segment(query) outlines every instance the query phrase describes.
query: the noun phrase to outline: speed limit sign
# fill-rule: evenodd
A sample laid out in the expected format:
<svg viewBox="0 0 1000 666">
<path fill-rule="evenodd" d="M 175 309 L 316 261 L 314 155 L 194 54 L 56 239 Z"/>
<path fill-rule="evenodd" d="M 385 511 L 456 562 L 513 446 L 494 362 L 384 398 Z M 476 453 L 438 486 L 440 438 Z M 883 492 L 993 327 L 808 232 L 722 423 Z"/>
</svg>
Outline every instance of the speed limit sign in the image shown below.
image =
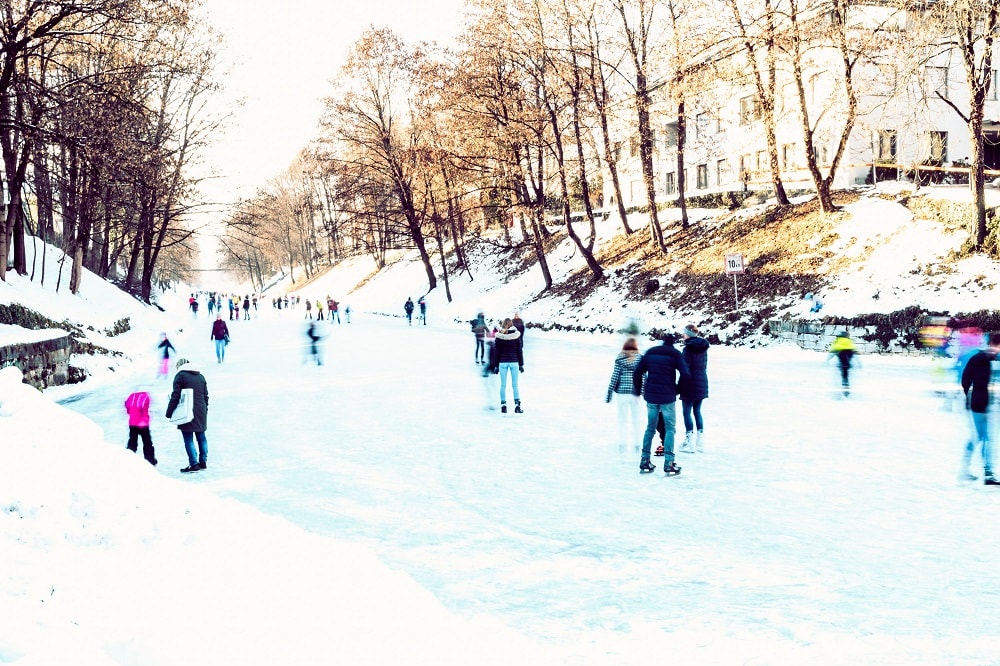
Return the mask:
<svg viewBox="0 0 1000 666">
<path fill-rule="evenodd" d="M 744 272 L 744 259 L 741 253 L 735 254 L 725 254 L 725 266 L 726 264 L 725 272 L 728 274 L 736 274 Z"/>
</svg>

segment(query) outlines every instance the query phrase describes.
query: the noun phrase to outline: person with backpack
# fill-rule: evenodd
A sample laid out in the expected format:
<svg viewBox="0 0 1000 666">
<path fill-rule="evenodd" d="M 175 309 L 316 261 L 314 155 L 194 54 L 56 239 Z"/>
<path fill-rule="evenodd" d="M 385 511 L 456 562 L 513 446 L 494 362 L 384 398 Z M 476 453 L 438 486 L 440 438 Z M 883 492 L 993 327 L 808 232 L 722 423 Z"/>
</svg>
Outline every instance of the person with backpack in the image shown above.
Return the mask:
<svg viewBox="0 0 1000 666">
<path fill-rule="evenodd" d="M 478 364 L 486 364 L 489 357 L 486 356 L 486 347 L 485 342 L 488 329 L 483 312 L 479 312 L 476 318 L 470 321 L 471 330 L 475 337 L 475 362 Z"/>
</svg>

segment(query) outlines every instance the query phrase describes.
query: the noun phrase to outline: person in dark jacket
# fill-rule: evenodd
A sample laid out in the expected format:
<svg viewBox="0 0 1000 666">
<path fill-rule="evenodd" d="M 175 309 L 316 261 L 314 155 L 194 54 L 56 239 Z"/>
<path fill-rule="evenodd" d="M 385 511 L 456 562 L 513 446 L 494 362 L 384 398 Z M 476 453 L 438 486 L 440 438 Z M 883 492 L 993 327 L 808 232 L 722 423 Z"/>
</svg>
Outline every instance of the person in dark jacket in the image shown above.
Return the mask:
<svg viewBox="0 0 1000 666">
<path fill-rule="evenodd" d="M 193 389 L 193 417 L 191 421 L 177 425 L 181 432 L 189 462 L 188 466 L 179 470 L 184 473 L 196 472 L 207 468 L 207 453 L 208 449 L 206 435 L 209 398 L 206 379 L 192 363 L 182 357 L 176 364 L 177 372 L 173 381 L 173 387 L 165 415 L 170 418 L 180 402 L 181 390 L 186 389 Z M 198 450 L 195 450 L 195 440 L 197 440 Z"/>
<path fill-rule="evenodd" d="M 525 323 L 521 317 L 519 312 L 515 312 L 515 313 L 512 319 L 512 323 L 515 329 L 519 332 L 520 336 L 520 343 L 522 347 L 524 343 L 525 329 Z"/>
<path fill-rule="evenodd" d="M 694 325 L 688 325 L 682 332 L 684 343 L 682 355 L 690 375 L 690 381 L 681 388 L 682 413 L 685 429 L 685 439 L 681 446 L 682 452 L 703 452 L 703 420 L 701 411 L 702 401 L 708 397 L 707 354 L 710 345 Z"/>
<path fill-rule="evenodd" d="M 218 313 L 213 325 L 210 337 L 215 343 L 215 349 L 218 363 L 223 363 L 224 360 L 226 347 L 229 342 L 229 332 L 227 324 L 223 321 L 221 313 Z"/>
<path fill-rule="evenodd" d="M 162 353 L 160 361 L 158 365 L 157 376 L 166 379 L 169 372 L 169 362 L 171 350 L 176 351 L 176 350 L 168 338 L 166 333 L 164 332 L 160 334 L 160 341 L 157 347 Z"/>
<path fill-rule="evenodd" d="M 655 471 L 655 466 L 650 463 L 651 445 L 658 418 L 662 414 L 665 426 L 664 451 L 664 472 L 669 475 L 678 474 L 681 469 L 674 463 L 674 442 L 676 418 L 675 404 L 678 393 L 678 386 L 684 386 L 690 379 L 686 365 L 680 352 L 674 347 L 675 337 L 671 332 L 663 335 L 663 344 L 650 349 L 642 356 L 633 373 L 635 395 L 644 395 L 647 405 L 647 423 L 643 438 L 640 465 L 640 472 L 645 473 Z"/>
<path fill-rule="evenodd" d="M 408 321 L 408 325 L 412 325 L 412 317 L 414 309 L 414 304 L 411 297 L 408 297 L 406 302 L 404 304 L 404 311 Z"/>
<path fill-rule="evenodd" d="M 993 475 L 992 468 L 992 449 L 989 437 L 988 413 L 991 400 L 990 389 L 992 374 L 992 363 L 1000 351 L 1000 333 L 989 333 L 987 349 L 978 351 L 968 360 L 962 373 L 962 387 L 966 397 L 966 408 L 970 411 L 973 427 L 973 434 L 966 446 L 960 479 L 973 480 L 977 478 L 968 472 L 972 454 L 976 448 L 980 446 L 984 467 L 984 485 L 1000 485 Z"/>
<path fill-rule="evenodd" d="M 482 363 L 486 364 L 492 359 L 486 353 L 485 339 L 488 331 L 488 329 L 484 314 L 485 313 L 479 312 L 474 320 L 470 320 L 471 331 L 475 337 L 476 346 L 475 347 L 475 362 L 478 364 Z"/>
<path fill-rule="evenodd" d="M 496 334 L 493 354 L 495 358 L 491 358 L 491 367 L 495 373 L 499 373 L 501 381 L 500 386 L 501 412 L 507 413 L 506 396 L 507 375 L 510 375 L 515 406 L 514 413 L 523 413 L 519 392 L 518 374 L 524 372 L 523 351 L 520 342 L 520 334 L 514 327 L 511 319 L 506 317 L 501 324 L 501 328 Z"/>
</svg>

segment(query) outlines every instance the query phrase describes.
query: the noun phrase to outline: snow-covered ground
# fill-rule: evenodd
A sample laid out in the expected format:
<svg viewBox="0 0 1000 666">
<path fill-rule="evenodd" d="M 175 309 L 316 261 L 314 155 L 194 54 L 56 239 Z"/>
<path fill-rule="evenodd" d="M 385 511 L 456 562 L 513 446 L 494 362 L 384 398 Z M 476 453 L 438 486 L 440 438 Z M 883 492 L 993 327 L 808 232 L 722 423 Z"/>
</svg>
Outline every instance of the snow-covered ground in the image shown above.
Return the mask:
<svg viewBox="0 0 1000 666">
<path fill-rule="evenodd" d="M 23 664 L 580 664 L 972 664 L 997 663 L 1000 588 L 995 584 L 999 491 L 955 480 L 967 431 L 965 415 L 931 394 L 929 358 L 864 357 L 850 399 L 838 398 L 834 370 L 823 355 L 786 347 L 710 350 L 705 454 L 680 454 L 681 477 L 639 476 L 633 443 L 617 443 L 614 408 L 602 402 L 620 336 L 546 333 L 528 328 L 521 389 L 526 414 L 499 414 L 496 380 L 479 376 L 466 320 L 481 308 L 494 320 L 521 306 L 529 323 L 555 317 L 481 275 L 453 283 L 454 303 L 431 291 L 428 326 L 406 326 L 401 303 L 420 294 L 420 268 L 400 263 L 352 294 L 345 293 L 371 269 L 349 264 L 310 285 L 313 298 L 330 294 L 353 307 L 352 324 L 327 324 L 323 366 L 305 365 L 302 310 L 275 312 L 267 302 L 254 320 L 235 322 L 226 364 L 214 363 L 205 314 L 195 321 L 184 308 L 185 292 L 164 296 L 165 314 L 112 292 L 88 275 L 81 296 L 70 296 L 11 275 L 0 287 L 0 302 L 23 302 L 50 317 L 92 324 L 90 335 L 129 355 L 122 361 L 89 360 L 92 381 L 39 393 L 20 384 L 13 368 L 0 372 L 0 618 L 0 662 Z M 179 435 L 163 418 L 151 428 L 160 464 L 155 469 L 124 448 L 127 425 L 122 401 L 137 386 L 152 390 L 155 414 L 163 414 L 168 386 L 154 379 L 154 347 L 160 330 L 168 331 L 179 353 L 202 366 L 210 386 L 209 470 L 189 476 Z M 134 331 L 109 339 L 99 332 L 128 312 Z M 650 313 L 631 310 L 615 317 L 652 318 Z M 588 302 L 593 313 L 615 306 Z"/>
</svg>

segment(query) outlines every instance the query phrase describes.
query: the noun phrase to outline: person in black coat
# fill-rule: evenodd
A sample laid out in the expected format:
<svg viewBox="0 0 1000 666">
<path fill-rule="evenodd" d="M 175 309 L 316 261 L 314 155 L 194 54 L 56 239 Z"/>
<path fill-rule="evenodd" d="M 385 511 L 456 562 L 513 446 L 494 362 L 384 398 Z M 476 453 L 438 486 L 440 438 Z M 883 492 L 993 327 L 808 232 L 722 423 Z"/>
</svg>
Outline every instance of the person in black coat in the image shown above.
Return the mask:
<svg viewBox="0 0 1000 666">
<path fill-rule="evenodd" d="M 691 378 L 681 389 L 680 393 L 685 431 L 685 439 L 681 446 L 681 451 L 690 452 L 701 452 L 703 448 L 703 420 L 701 411 L 702 401 L 708 397 L 707 354 L 710 345 L 702 336 L 700 331 L 693 325 L 688 325 L 682 332 L 684 343 L 682 354 Z"/>
<path fill-rule="evenodd" d="M 652 348 L 645 353 L 637 365 L 633 374 L 635 395 L 644 395 L 647 405 L 647 424 L 643 439 L 640 464 L 640 472 L 645 473 L 654 471 L 655 467 L 650 462 L 651 444 L 659 416 L 662 415 L 665 427 L 664 448 L 664 472 L 668 474 L 677 474 L 681 469 L 674 463 L 674 439 L 676 427 L 676 415 L 675 404 L 678 393 L 678 386 L 684 386 L 689 380 L 689 373 L 681 354 L 674 346 L 675 336 L 669 332 L 663 336 L 663 345 Z"/>
<path fill-rule="evenodd" d="M 166 417 L 170 418 L 179 405 L 182 389 L 193 389 L 193 418 L 188 422 L 177 425 L 181 432 L 189 462 L 188 466 L 180 470 L 183 474 L 207 469 L 207 441 L 206 437 L 208 406 L 209 398 L 206 379 L 192 363 L 182 357 L 176 364 L 177 373 L 174 378 L 172 391 L 166 410 Z M 196 454 L 194 443 L 197 439 L 198 450 Z"/>
<path fill-rule="evenodd" d="M 1000 485 L 993 475 L 992 466 L 992 449 L 989 437 L 988 415 L 991 398 L 989 389 L 992 377 L 992 364 L 1000 352 L 1000 333 L 989 333 L 987 349 L 976 352 L 967 362 L 962 372 L 961 384 L 966 397 L 966 407 L 971 413 L 974 433 L 966 445 L 960 479 L 976 480 L 968 471 L 973 451 L 980 446 L 984 467 L 984 485 Z"/>
<path fill-rule="evenodd" d="M 501 382 L 500 388 L 501 408 L 502 413 L 507 413 L 506 396 L 507 375 L 510 375 L 515 405 L 514 413 L 523 413 L 519 392 L 518 374 L 524 372 L 523 351 L 520 342 L 520 332 L 514 327 L 511 318 L 505 318 L 501 325 L 501 329 L 497 332 L 490 366 L 495 372 L 500 374 Z"/>
</svg>

